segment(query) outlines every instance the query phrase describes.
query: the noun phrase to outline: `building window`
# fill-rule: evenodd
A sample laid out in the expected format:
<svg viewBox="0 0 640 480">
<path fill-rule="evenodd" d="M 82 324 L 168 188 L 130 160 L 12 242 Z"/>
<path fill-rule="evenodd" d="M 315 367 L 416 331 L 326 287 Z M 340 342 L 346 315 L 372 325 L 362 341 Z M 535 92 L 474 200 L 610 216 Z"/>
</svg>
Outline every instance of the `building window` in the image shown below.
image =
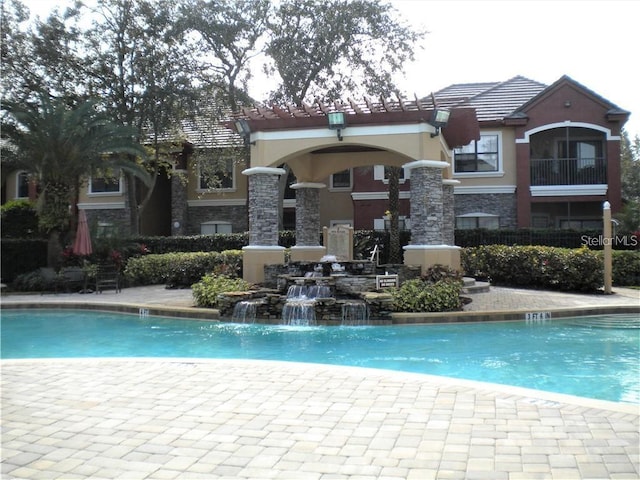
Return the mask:
<svg viewBox="0 0 640 480">
<path fill-rule="evenodd" d="M 96 238 L 113 238 L 117 237 L 117 228 L 114 224 L 106 222 L 99 222 L 96 229 Z"/>
<path fill-rule="evenodd" d="M 479 228 L 490 229 L 499 229 L 499 216 L 495 215 L 479 213 L 481 214 L 468 214 L 456 217 L 456 229 L 475 229 Z"/>
<path fill-rule="evenodd" d="M 383 183 L 388 184 L 389 180 L 389 176 L 390 166 L 376 165 L 374 168 L 374 180 L 382 181 Z M 400 183 L 404 183 L 409 177 L 408 172 L 405 172 L 405 168 L 401 168 L 400 173 Z"/>
<path fill-rule="evenodd" d="M 602 219 L 560 219 L 559 222 L 560 229 L 585 230 L 601 230 L 603 226 Z"/>
<path fill-rule="evenodd" d="M 30 181 L 29 176 L 26 172 L 22 171 L 17 174 L 16 179 L 16 198 L 18 199 L 29 198 L 29 185 Z"/>
<path fill-rule="evenodd" d="M 225 222 L 209 221 L 201 224 L 201 234 L 203 235 L 224 234 L 228 234 L 232 233 L 232 226 L 229 222 Z"/>
<path fill-rule="evenodd" d="M 216 189 L 230 190 L 235 189 L 235 171 L 233 159 L 231 158 L 225 159 L 219 158 L 214 160 L 207 160 L 198 165 L 199 175 L 199 191 L 206 191 Z"/>
<path fill-rule="evenodd" d="M 333 174 L 332 174 L 330 178 L 330 189 L 339 189 L 350 190 L 352 187 L 352 169 L 347 169 Z"/>
<path fill-rule="evenodd" d="M 385 230 L 390 230 L 390 220 L 384 217 L 382 218 L 374 218 L 374 230 L 382 231 Z M 410 230 L 410 218 L 403 216 L 398 216 L 398 230 L 403 231 Z"/>
<path fill-rule="evenodd" d="M 496 172 L 501 171 L 500 152 L 500 134 L 485 134 L 481 135 L 480 140 L 474 141 L 463 147 L 454 148 L 454 168 L 456 173 Z"/>
<path fill-rule="evenodd" d="M 122 176 L 119 171 L 118 174 L 111 176 L 105 175 L 101 176 L 98 174 L 91 177 L 89 181 L 89 194 L 117 194 L 122 193 Z"/>
</svg>

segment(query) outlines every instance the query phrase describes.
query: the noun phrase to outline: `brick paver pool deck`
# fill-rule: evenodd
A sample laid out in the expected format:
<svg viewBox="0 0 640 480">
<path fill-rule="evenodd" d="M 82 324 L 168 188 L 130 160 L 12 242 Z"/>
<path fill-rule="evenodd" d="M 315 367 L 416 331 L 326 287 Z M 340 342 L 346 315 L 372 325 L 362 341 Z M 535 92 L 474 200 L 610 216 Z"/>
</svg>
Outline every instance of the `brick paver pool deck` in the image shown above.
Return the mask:
<svg viewBox="0 0 640 480">
<path fill-rule="evenodd" d="M 640 479 L 639 405 L 607 402 L 498 385 L 391 371 L 294 363 L 238 360 L 146 359 L 2 360 L 2 478 L 55 479 L 196 479 L 200 478 L 353 479 Z M 638 291 L 618 289 L 615 296 L 575 295 L 493 288 L 489 293 L 475 294 L 467 310 L 487 312 L 563 311 L 580 308 L 640 307 Z M 74 303 L 131 304 L 189 309 L 191 292 L 146 288 L 92 295 L 2 296 L 3 308 L 28 303 Z"/>
</svg>

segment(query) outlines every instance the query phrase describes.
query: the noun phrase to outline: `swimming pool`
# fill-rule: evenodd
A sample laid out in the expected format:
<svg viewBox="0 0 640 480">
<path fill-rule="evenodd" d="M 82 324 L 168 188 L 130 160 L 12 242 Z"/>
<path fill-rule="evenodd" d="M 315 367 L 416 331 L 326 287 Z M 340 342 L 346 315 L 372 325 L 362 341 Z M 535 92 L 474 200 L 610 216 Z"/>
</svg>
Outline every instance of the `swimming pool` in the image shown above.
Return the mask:
<svg viewBox="0 0 640 480">
<path fill-rule="evenodd" d="M 217 323 L 101 312 L 48 310 L 2 310 L 1 358 L 120 357 L 162 357 L 237 358 L 294 361 L 380 368 L 497 383 L 613 401 L 640 403 L 640 328 L 616 328 L 611 325 L 630 326 L 637 315 L 623 315 L 575 318 L 538 323 L 516 322 L 359 327 L 292 327 L 276 325 Z"/>
</svg>

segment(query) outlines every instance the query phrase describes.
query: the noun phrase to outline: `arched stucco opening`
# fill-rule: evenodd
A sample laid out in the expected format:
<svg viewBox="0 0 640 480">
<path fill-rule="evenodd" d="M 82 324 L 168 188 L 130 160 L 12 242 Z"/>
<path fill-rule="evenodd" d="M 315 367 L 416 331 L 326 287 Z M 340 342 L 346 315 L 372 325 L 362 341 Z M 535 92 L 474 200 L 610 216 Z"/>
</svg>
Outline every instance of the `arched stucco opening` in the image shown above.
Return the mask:
<svg viewBox="0 0 640 480">
<path fill-rule="evenodd" d="M 252 132 L 248 140 L 251 149 L 250 166 L 243 173 L 249 177 L 249 213 L 250 245 L 244 249 L 245 280 L 260 284 L 264 278 L 260 273 L 266 263 L 284 263 L 284 249 L 275 243 L 270 220 L 277 217 L 280 191 L 276 186 L 287 172 L 278 166 L 287 165 L 295 173 L 296 243 L 291 256 L 317 262 L 327 250 L 320 244 L 320 224 L 318 218 L 320 191 L 328 186 L 324 182 L 327 177 L 348 168 L 373 168 L 377 165 L 390 165 L 407 168 L 418 180 L 410 182 L 411 226 L 412 245 L 406 249 L 405 262 L 425 268 L 437 262 L 459 268 L 459 254 L 455 246 L 446 244 L 450 237 L 444 224 L 444 203 L 453 204 L 452 188 L 443 188 L 443 180 L 451 178 L 452 147 L 466 144 L 480 135 L 474 109 L 460 109 L 452 112 L 449 125 L 440 132 L 429 123 L 434 106 L 417 100 L 411 104 L 401 102 L 367 111 L 353 105 L 340 107 L 347 113 L 347 125 L 341 132 L 341 139 L 328 127 L 325 115 L 330 109 L 325 106 L 312 111 L 307 105 L 302 109 L 263 109 L 245 110 L 242 116 Z M 451 191 L 450 197 L 444 198 L 444 190 Z"/>
</svg>

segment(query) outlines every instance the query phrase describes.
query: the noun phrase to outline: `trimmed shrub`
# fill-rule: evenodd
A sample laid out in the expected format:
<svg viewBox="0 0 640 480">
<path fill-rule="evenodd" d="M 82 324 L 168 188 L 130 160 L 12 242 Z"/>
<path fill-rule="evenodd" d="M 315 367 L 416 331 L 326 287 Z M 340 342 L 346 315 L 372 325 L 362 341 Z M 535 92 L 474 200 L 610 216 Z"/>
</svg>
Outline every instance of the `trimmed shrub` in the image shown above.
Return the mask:
<svg viewBox="0 0 640 480">
<path fill-rule="evenodd" d="M 34 204 L 27 200 L 12 200 L 7 202 L 0 207 L 1 217 L 1 229 L 3 238 L 27 238 L 42 237 L 38 227 L 38 216 Z"/>
<path fill-rule="evenodd" d="M 603 282 L 603 264 L 600 254 L 585 247 L 574 249 L 538 246 L 514 246 L 493 245 L 462 249 L 462 265 L 466 275 L 478 278 L 487 279 L 496 285 L 519 287 L 544 288 L 567 291 L 594 291 L 600 288 Z"/>
<path fill-rule="evenodd" d="M 47 266 L 47 240 L 43 239 L 6 239 L 4 237 L 0 243 L 0 256 L 1 262 L 2 282 L 11 284 L 18 275 L 33 271 L 43 266 Z"/>
<path fill-rule="evenodd" d="M 614 250 L 612 253 L 612 277 L 613 285 L 622 286 L 640 286 L 640 251 L 618 251 Z"/>
<path fill-rule="evenodd" d="M 204 275 L 214 272 L 223 273 L 229 277 L 242 275 L 242 251 L 226 251 L 224 252 L 191 252 L 156 254 L 151 254 L 135 258 L 130 258 L 124 271 L 124 275 L 130 285 L 141 285 L 164 284 L 172 288 L 189 287 L 200 280 Z"/>
<path fill-rule="evenodd" d="M 440 312 L 461 310 L 462 306 L 460 295 L 462 285 L 461 281 L 453 279 L 446 279 L 440 280 L 434 283 L 430 283 L 422 279 L 413 279 L 405 282 L 399 287 L 390 290 L 393 300 L 393 310 L 397 312 Z"/>
<path fill-rule="evenodd" d="M 198 282 L 191 286 L 194 298 L 198 307 L 209 308 L 214 308 L 218 306 L 218 296 L 223 293 L 237 291 L 247 291 L 251 286 L 245 281 L 240 278 L 233 278 L 226 275 L 207 274 Z"/>
</svg>

